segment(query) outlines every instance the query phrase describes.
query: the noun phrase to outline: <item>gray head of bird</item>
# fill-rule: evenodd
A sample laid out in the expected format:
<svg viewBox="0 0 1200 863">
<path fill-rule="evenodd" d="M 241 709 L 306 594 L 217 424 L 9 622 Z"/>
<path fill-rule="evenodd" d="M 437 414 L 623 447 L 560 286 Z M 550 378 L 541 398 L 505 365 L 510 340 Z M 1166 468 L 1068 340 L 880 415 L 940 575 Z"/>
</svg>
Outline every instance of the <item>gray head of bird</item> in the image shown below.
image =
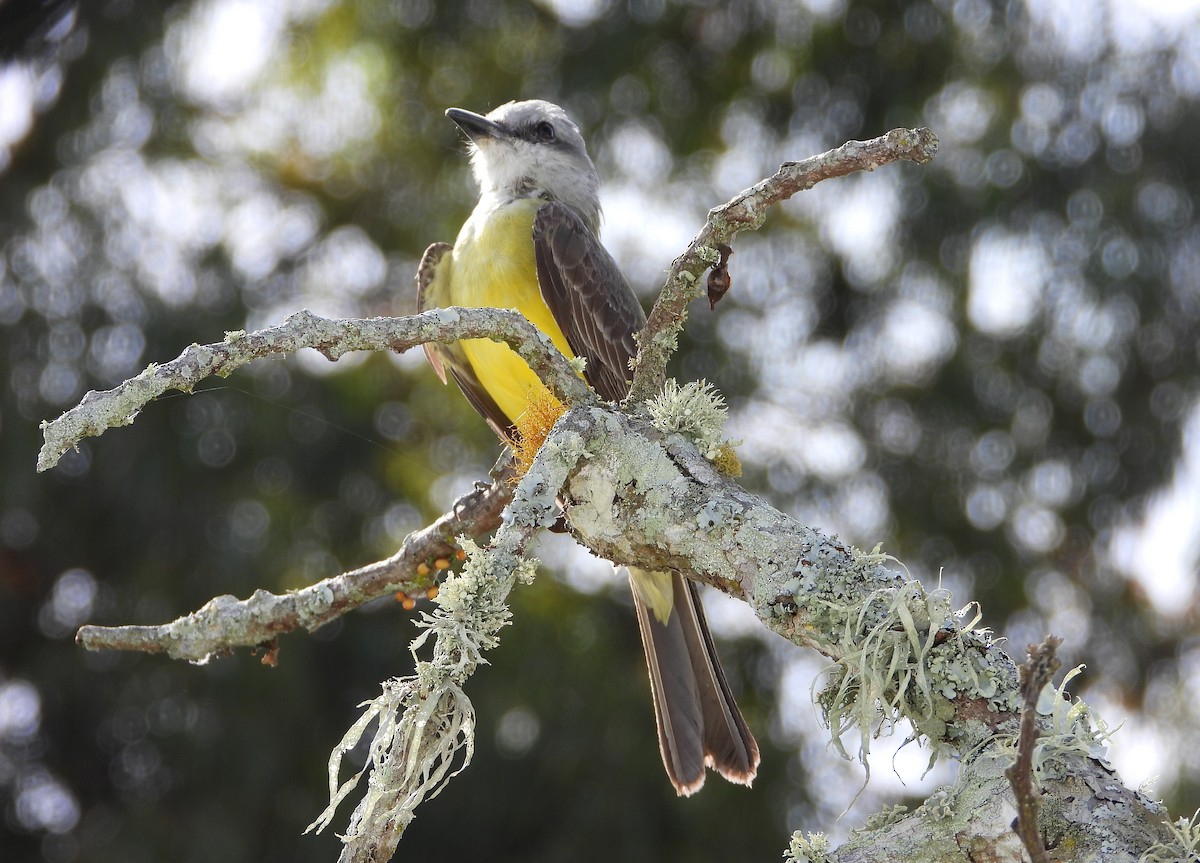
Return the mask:
<svg viewBox="0 0 1200 863">
<path fill-rule="evenodd" d="M 580 130 L 561 107 L 542 99 L 505 103 L 484 116 L 459 108 L 449 108 L 446 113 L 471 140 L 471 166 L 483 197 L 495 196 L 504 199 L 538 197 L 560 201 L 573 209 L 594 233 L 598 233 L 600 215 L 598 174 L 589 156 Z"/>
</svg>

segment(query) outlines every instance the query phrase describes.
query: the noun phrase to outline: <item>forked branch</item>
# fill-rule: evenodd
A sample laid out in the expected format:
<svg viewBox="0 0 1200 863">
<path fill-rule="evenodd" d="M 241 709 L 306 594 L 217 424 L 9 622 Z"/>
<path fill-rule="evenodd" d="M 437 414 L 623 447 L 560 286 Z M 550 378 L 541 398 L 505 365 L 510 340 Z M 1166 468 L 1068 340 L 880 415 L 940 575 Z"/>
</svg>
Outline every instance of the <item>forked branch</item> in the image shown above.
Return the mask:
<svg viewBox="0 0 1200 863">
<path fill-rule="evenodd" d="M 705 271 L 724 263 L 735 235 L 745 230 L 756 230 L 761 227 L 770 208 L 800 192 L 810 189 L 823 180 L 874 169 L 898 161 L 909 161 L 925 164 L 932 160 L 939 146 L 937 136 L 927 128 L 893 130 L 880 137 L 865 141 L 851 141 L 825 153 L 796 162 L 785 162 L 774 175 L 743 191 L 726 203 L 711 210 L 706 223 L 683 254 L 672 263 L 664 286 L 639 337 L 639 350 L 629 400 L 634 403 L 643 402 L 654 396 L 663 386 L 666 365 L 675 350 L 677 338 L 686 320 L 688 303 L 705 295 Z"/>
<path fill-rule="evenodd" d="M 98 436 L 108 429 L 131 424 L 144 406 L 171 389 L 188 393 L 199 383 L 210 376 L 226 377 L 240 367 L 260 358 L 314 348 L 332 362 L 352 351 L 403 351 L 428 342 L 449 343 L 465 338 L 489 338 L 509 344 L 549 386 L 565 406 L 589 405 L 595 398 L 566 359 L 545 336 L 517 311 L 450 307 L 412 316 L 333 320 L 302 310 L 289 316 L 281 325 L 251 333 L 229 332 L 223 342 L 188 347 L 174 361 L 148 366 L 142 373 L 107 391 L 89 391 L 79 404 L 52 421 L 42 423 L 44 442 L 38 457 L 38 472 L 54 467 L 63 454 L 87 437 Z"/>
<path fill-rule="evenodd" d="M 212 656 L 235 648 L 261 646 L 283 634 L 302 628 L 311 632 L 374 599 L 394 593 L 414 594 L 431 586 L 432 579 L 419 573 L 420 562 L 453 557 L 460 536 L 481 536 L 498 528 L 502 510 L 512 499 L 513 486 L 505 479 L 497 479 L 462 496 L 449 510 L 430 525 L 407 536 L 398 551 L 388 558 L 323 580 L 300 590 L 277 595 L 261 589 L 244 601 L 228 595 L 216 597 L 196 611 L 162 625 L 82 626 L 75 637 L 78 644 L 90 650 L 120 650 L 167 654 L 171 658 L 203 663 Z"/>
</svg>

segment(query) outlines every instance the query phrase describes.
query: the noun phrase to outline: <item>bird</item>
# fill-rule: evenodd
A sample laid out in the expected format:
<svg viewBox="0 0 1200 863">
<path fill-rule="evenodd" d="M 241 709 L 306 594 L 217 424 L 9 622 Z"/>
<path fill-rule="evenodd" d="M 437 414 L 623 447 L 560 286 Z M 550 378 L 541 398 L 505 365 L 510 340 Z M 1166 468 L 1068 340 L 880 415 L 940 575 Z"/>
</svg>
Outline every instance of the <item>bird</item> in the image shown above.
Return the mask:
<svg viewBox="0 0 1200 863">
<path fill-rule="evenodd" d="M 584 378 L 603 400 L 618 402 L 628 394 L 637 333 L 646 320 L 638 299 L 600 239 L 599 177 L 578 126 L 560 106 L 542 100 L 510 101 L 484 115 L 453 107 L 444 112 L 466 137 L 479 200 L 453 244 L 434 243 L 425 251 L 418 269 L 418 311 L 449 306 L 515 308 L 540 329 L 567 358 L 584 357 Z M 717 658 L 696 585 L 677 572 L 650 572 L 631 565 L 628 570 L 649 672 L 661 754 L 669 778 L 679 796 L 692 795 L 703 786 L 708 766 L 733 783 L 751 785 L 760 762 L 759 748 L 738 707 Z M 545 387 L 525 362 L 505 344 L 483 338 L 425 347 L 427 358 L 443 383 L 452 376 L 471 405 L 504 441 L 512 439 L 517 421 Z"/>
</svg>

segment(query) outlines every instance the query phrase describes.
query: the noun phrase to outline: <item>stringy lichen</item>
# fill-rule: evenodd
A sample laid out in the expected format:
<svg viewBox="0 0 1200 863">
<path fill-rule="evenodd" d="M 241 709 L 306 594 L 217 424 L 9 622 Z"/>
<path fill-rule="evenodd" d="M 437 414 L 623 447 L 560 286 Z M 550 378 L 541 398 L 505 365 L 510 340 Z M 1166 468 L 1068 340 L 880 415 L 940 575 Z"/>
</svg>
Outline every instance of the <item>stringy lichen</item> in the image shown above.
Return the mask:
<svg viewBox="0 0 1200 863">
<path fill-rule="evenodd" d="M 1007 689 L 998 677 L 1002 673 L 988 654 L 989 634 L 978 627 L 979 613 L 970 614 L 971 606 L 953 613 L 950 593 L 942 589 L 926 592 L 917 581 L 910 581 L 901 586 L 875 590 L 859 608 L 819 592 L 804 597 L 810 613 L 828 623 L 831 616 L 840 619 L 839 659 L 832 667 L 816 699 L 836 750 L 845 758 L 851 759 L 841 740 L 846 731 L 856 730 L 859 743 L 858 759 L 869 777 L 868 757 L 872 738 L 892 733 L 897 723 L 905 718 L 913 725 L 915 737 L 937 742 L 931 750 L 930 764 L 963 732 L 979 740 L 988 736 L 974 729 L 958 730 L 947 725 L 955 716 L 954 701 L 960 696 L 987 699 L 990 710 L 1015 710 L 1014 696 L 1001 696 Z M 885 557 L 877 548 L 869 552 L 853 551 L 859 565 L 878 566 Z M 967 632 L 984 639 L 983 649 L 968 649 Z M 949 641 L 955 649 L 940 649 Z"/>
<path fill-rule="evenodd" d="M 1181 817 L 1174 822 L 1163 822 L 1171 833 L 1172 839 L 1167 843 L 1155 843 L 1138 857 L 1138 863 L 1174 863 L 1200 861 L 1200 809 L 1190 818 Z"/>
<path fill-rule="evenodd" d="M 1092 759 L 1111 769 L 1108 759 L 1108 742 L 1119 729 L 1110 727 L 1091 707 L 1081 700 L 1073 700 L 1066 690 L 1068 683 L 1082 672 L 1082 666 L 1078 666 L 1067 673 L 1057 687 L 1047 684 L 1039 695 L 1036 709 L 1039 716 L 1044 717 L 1044 724 L 1033 751 L 1032 768 L 1034 782 L 1040 789 L 1049 780 L 1062 779 L 1071 762 L 1080 759 Z M 998 757 L 1011 759 L 1016 757 L 1016 737 L 1006 736 L 994 754 Z"/>
<path fill-rule="evenodd" d="M 509 569 L 492 550 L 482 549 L 468 537 L 458 538 L 468 558 L 462 572 L 447 579 L 439 592 L 437 610 L 423 614 L 418 624 L 423 630 L 410 645 L 417 666 L 414 676 L 387 681 L 380 696 L 359 706 L 366 708 L 330 756 L 328 767 L 330 803 L 306 831 L 322 831 L 331 821 L 339 804 L 355 789 L 364 772 L 370 771 L 367 791 L 356 808 L 342 840 L 351 860 L 374 860 L 374 849 L 394 848 L 420 803 L 437 795 L 448 781 L 470 763 L 474 753 L 475 709 L 461 686 L 480 664 L 487 664 L 482 652 L 498 644 L 498 633 L 509 621 L 510 613 L 504 601 L 513 579 L 528 581 L 538 565 L 531 558 Z M 379 720 L 364 768 L 339 785 L 342 756 L 355 747 L 375 720 Z M 433 636 L 433 657 L 421 660 L 417 652 Z"/>
</svg>

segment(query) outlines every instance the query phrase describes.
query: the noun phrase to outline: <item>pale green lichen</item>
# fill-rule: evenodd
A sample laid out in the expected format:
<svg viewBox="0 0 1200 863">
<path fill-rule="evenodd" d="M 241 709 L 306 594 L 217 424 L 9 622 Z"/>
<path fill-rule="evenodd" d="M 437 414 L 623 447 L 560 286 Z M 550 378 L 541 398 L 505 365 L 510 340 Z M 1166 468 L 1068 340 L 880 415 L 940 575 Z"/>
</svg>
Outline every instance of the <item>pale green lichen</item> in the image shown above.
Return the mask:
<svg viewBox="0 0 1200 863">
<path fill-rule="evenodd" d="M 702 530 L 709 530 L 733 523 L 737 516 L 741 515 L 743 509 L 732 502 L 719 501 L 708 501 L 697 515 L 697 527 Z"/>
<path fill-rule="evenodd" d="M 499 630 L 509 622 L 511 614 L 505 601 L 505 593 L 496 588 L 506 580 L 506 561 L 501 561 L 489 550 L 482 549 L 475 541 L 464 535 L 456 540 L 466 554 L 466 562 L 461 572 L 445 579 L 438 591 L 438 613 L 423 615 L 418 625 L 428 628 L 412 645 L 413 652 L 433 631 L 441 641 L 445 635 L 462 647 L 462 662 L 483 663 L 482 651 L 494 647 L 498 641 Z M 536 566 L 536 560 L 523 560 L 519 567 Z M 474 669 L 461 666 L 454 669 L 455 674 L 464 671 L 469 674 Z"/>
<path fill-rule="evenodd" d="M 629 434 L 620 419 L 610 414 L 598 414 L 597 437 L 604 441 L 595 445 L 596 451 L 621 453 L 622 457 L 593 457 L 588 464 L 572 474 L 567 483 L 566 490 L 570 505 L 572 525 L 589 544 L 598 543 L 608 549 L 607 556 L 625 561 L 636 554 L 630 543 L 630 537 L 660 537 L 681 529 L 677 505 L 673 505 L 680 480 L 679 466 L 657 445 L 636 434 Z"/>
<path fill-rule="evenodd" d="M 417 664 L 415 675 L 386 682 L 380 697 L 360 705 L 366 708 L 330 756 L 328 767 L 330 803 L 307 830 L 322 831 L 331 821 L 339 805 L 357 786 L 364 772 L 369 771 L 367 789 L 341 839 L 354 859 L 372 859 L 379 849 L 393 849 L 422 802 L 436 795 L 452 777 L 469 765 L 474 753 L 475 717 L 473 705 L 461 686 L 484 660 L 483 652 L 497 645 L 499 632 L 510 620 L 505 599 L 514 579 L 529 580 L 537 562 L 514 559 L 494 549 L 483 549 L 466 536 L 457 540 L 468 555 L 462 572 L 446 579 L 438 595 L 438 608 L 417 622 L 423 631 L 409 645 Z M 343 756 L 357 745 L 370 725 L 378 721 L 365 767 L 343 783 L 338 782 Z M 432 658 L 422 660 L 417 653 L 432 641 Z"/>
<path fill-rule="evenodd" d="M 542 527 L 551 527 L 557 519 L 554 509 L 554 504 L 558 492 L 537 467 L 529 471 L 518 485 L 513 495 L 513 507 L 514 519 Z"/>
<path fill-rule="evenodd" d="M 649 401 L 647 406 L 653 425 L 666 434 L 679 433 L 693 442 L 703 455 L 711 461 L 721 456 L 724 442 L 722 435 L 728 412 L 723 397 L 706 381 L 690 382 L 681 386 L 673 379 L 668 379 L 659 395 Z"/>
<path fill-rule="evenodd" d="M 1121 727 L 1111 728 L 1094 710 L 1081 700 L 1073 700 L 1065 690 L 1068 683 L 1082 671 L 1083 666 L 1078 666 L 1067 673 L 1058 688 L 1048 683 L 1040 694 L 1036 709 L 1038 714 L 1044 718 L 1044 728 L 1034 748 L 1031 763 L 1034 783 L 1040 788 L 1049 780 L 1063 778 L 1071 762 L 1082 758 L 1094 760 L 1111 769 L 1107 758 L 1109 741 Z M 1006 735 L 998 739 L 999 745 L 992 751 L 992 756 L 1011 760 L 1016 758 L 1016 736 Z"/>
<path fill-rule="evenodd" d="M 978 604 L 971 603 L 956 612 L 955 617 L 960 621 L 955 632 L 962 650 L 936 654 L 930 658 L 931 673 L 940 681 L 940 694 L 947 699 L 953 699 L 961 695 L 988 700 L 988 709 L 994 712 L 1015 712 L 1019 707 L 1019 694 L 1015 688 L 1007 685 L 1004 669 L 1008 667 L 998 664 L 988 649 L 994 644 L 989 629 L 977 627 L 982 617 Z M 966 649 L 961 636 L 972 631 L 981 641 L 972 649 Z"/>
<path fill-rule="evenodd" d="M 1081 758 L 1092 759 L 1107 767 L 1111 767 L 1107 759 L 1109 741 L 1120 728 L 1111 728 L 1094 710 L 1081 700 L 1073 700 L 1065 690 L 1068 683 L 1082 672 L 1083 666 L 1078 666 L 1067 673 L 1058 687 L 1048 684 L 1039 695 L 1037 712 L 1046 719 L 1047 728 L 1039 738 L 1033 752 L 1032 765 L 1034 782 L 1041 787 L 1047 780 L 1061 777 L 1067 765 L 1073 760 Z"/>
<path fill-rule="evenodd" d="M 370 769 L 367 792 L 354 811 L 342 842 L 354 848 L 393 847 L 413 818 L 417 804 L 438 794 L 445 784 L 471 762 L 474 750 L 475 716 L 472 704 L 460 686 L 444 683 L 431 692 L 425 692 L 418 676 L 384 682 L 382 695 L 361 705 L 366 709 L 331 754 L 328 765 L 330 804 L 304 832 L 321 831 L 330 823 L 338 806 L 357 786 L 364 772 Z M 338 784 L 342 756 L 354 749 L 370 725 L 377 720 L 378 724 L 364 767 L 344 783 Z"/>
<path fill-rule="evenodd" d="M 953 817 L 956 813 L 949 788 L 939 787 L 918 808 L 918 812 L 925 812 L 936 821 L 944 820 Z"/>
<path fill-rule="evenodd" d="M 1172 836 L 1171 842 L 1163 843 L 1156 843 L 1143 852 L 1138 859 L 1138 863 L 1180 863 L 1184 861 L 1195 863 L 1200 860 L 1200 809 L 1190 819 L 1181 817 L 1175 822 L 1164 822 Z"/>
<path fill-rule="evenodd" d="M 591 458 L 592 454 L 587 448 L 583 436 L 574 431 L 564 431 L 549 437 L 543 447 L 545 454 L 545 459 L 553 459 L 563 464 L 574 464 L 580 460 Z"/>
<path fill-rule="evenodd" d="M 581 435 L 571 430 L 549 436 L 541 446 L 531 465 L 514 491 L 513 502 L 510 508 L 511 513 L 524 513 L 538 521 L 535 526 L 550 527 L 557 519 L 555 502 L 560 490 L 556 477 L 563 465 L 574 464 L 580 460 L 590 457 Z"/>
<path fill-rule="evenodd" d="M 880 566 L 889 561 L 893 561 L 899 564 L 907 571 L 903 564 L 891 555 L 882 551 L 882 542 L 875 545 L 870 552 L 865 552 L 851 545 L 851 553 L 861 565 L 872 568 Z"/>
<path fill-rule="evenodd" d="M 903 819 L 909 813 L 906 805 L 898 803 L 893 805 L 884 807 L 867 818 L 860 829 L 864 831 L 874 831 L 881 830 Z"/>
<path fill-rule="evenodd" d="M 799 831 L 795 831 L 792 836 L 788 851 L 785 855 L 785 861 L 792 863 L 827 863 L 831 846 L 829 840 L 824 834 L 819 832 L 803 834 Z"/>
<path fill-rule="evenodd" d="M 855 614 L 852 606 L 817 597 L 816 603 L 842 619 L 840 645 L 845 652 L 831 671 L 817 699 L 834 748 L 845 758 L 851 759 L 842 742 L 843 734 L 856 730 L 859 743 L 858 759 L 870 780 L 868 758 L 872 739 L 893 732 L 898 721 L 908 719 L 914 730 L 914 738 L 932 742 L 930 765 L 964 734 L 983 739 L 987 732 L 948 725 L 956 714 L 953 701 L 961 694 L 969 697 L 991 699 L 999 692 L 1008 690 L 997 677 L 1002 673 L 985 649 L 976 649 L 964 636 L 975 629 L 980 616 L 968 616 L 968 608 L 952 613 L 950 593 L 941 589 L 926 593 L 917 582 L 911 581 L 898 588 L 889 587 L 872 593 Z M 1013 707 L 1006 698 L 990 708 Z M 814 610 L 814 596 L 805 599 L 809 612 Z M 988 644 L 986 631 L 974 632 Z"/>
</svg>

